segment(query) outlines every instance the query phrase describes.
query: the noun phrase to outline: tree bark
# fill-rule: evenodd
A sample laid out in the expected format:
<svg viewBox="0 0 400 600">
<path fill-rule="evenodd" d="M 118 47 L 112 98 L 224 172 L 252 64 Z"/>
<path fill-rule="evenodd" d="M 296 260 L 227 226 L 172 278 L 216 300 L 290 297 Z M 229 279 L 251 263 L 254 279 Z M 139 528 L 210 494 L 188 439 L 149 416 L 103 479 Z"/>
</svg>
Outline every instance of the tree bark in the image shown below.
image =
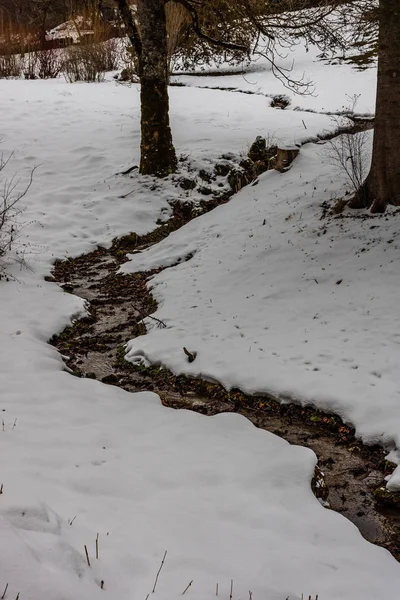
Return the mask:
<svg viewBox="0 0 400 600">
<path fill-rule="evenodd" d="M 138 58 L 141 89 L 141 150 L 140 173 L 165 176 L 176 170 L 177 164 L 176 154 L 173 144 L 169 120 L 168 75 L 168 53 L 165 4 L 165 0 L 137 0 L 137 14 L 140 25 L 140 35 L 142 47 L 141 53 Z"/>
<path fill-rule="evenodd" d="M 40 27 L 40 49 L 42 50 L 46 49 L 46 26 L 47 18 L 50 7 L 50 3 L 48 2 L 42 6 L 42 15 Z"/>
<path fill-rule="evenodd" d="M 384 212 L 388 204 L 400 206 L 400 5 L 399 0 L 380 0 L 379 9 L 379 40 L 378 63 L 378 77 L 372 163 L 368 177 L 355 198 L 349 205 L 354 208 L 371 207 L 371 212 Z"/>
</svg>

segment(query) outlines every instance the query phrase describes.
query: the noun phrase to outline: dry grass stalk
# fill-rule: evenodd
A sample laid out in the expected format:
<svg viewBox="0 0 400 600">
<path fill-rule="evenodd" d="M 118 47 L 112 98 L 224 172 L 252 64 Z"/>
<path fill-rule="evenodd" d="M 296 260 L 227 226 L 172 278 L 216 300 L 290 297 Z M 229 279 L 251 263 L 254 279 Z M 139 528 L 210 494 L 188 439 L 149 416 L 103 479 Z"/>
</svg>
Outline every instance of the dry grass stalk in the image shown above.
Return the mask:
<svg viewBox="0 0 400 600">
<path fill-rule="evenodd" d="M 182 595 L 184 595 L 191 586 L 193 584 L 193 580 L 191 580 L 183 592 Z"/>
<path fill-rule="evenodd" d="M 159 576 L 161 571 L 164 564 L 167 553 L 167 551 L 165 551 L 160 567 L 157 573 L 154 585 L 152 592 L 153 593 L 154 593 L 156 588 Z"/>
<path fill-rule="evenodd" d="M 86 557 L 87 563 L 89 567 L 91 567 L 88 551 L 87 547 L 85 544 L 84 546 Z"/>
</svg>

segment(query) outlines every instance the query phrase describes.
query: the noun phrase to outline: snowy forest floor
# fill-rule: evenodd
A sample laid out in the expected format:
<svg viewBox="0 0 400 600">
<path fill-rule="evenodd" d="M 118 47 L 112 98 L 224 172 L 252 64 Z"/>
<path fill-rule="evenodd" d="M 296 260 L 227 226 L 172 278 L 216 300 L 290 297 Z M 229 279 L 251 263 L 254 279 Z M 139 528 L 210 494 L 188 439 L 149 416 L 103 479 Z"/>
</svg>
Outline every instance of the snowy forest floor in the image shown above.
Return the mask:
<svg viewBox="0 0 400 600">
<path fill-rule="evenodd" d="M 398 213 L 377 217 L 345 210 L 337 220 L 328 214 L 348 184 L 329 162 L 320 143 L 306 143 L 288 173 L 267 172 L 226 202 L 165 236 L 178 196 L 199 213 L 204 203 L 228 191 L 222 176 L 206 181 L 220 157 L 237 164 L 258 134 L 283 144 L 300 144 L 332 134 L 338 125 L 327 113 L 343 112 L 357 95 L 359 114 L 373 113 L 376 70 L 356 71 L 349 66 L 318 63 L 315 48 L 295 50 L 296 66 L 316 79 L 319 96 L 293 99 L 287 110 L 270 108 L 270 96 L 285 91 L 264 64 L 254 64 L 247 75 L 219 77 L 210 86 L 258 89 L 258 95 L 197 88 L 211 83 L 202 77 L 170 90 L 172 128 L 180 162 L 178 194 L 176 180 L 120 175 L 139 159 L 140 116 L 138 87 L 122 88 L 110 78 L 103 84 L 68 84 L 61 79 L 45 81 L 0 81 L 1 150 L 13 156 L 4 175 L 22 187 L 36 165 L 34 180 L 15 223 L 20 234 L 13 252 L 2 265 L 9 277 L 0 280 L 0 409 L 3 415 L 0 433 L 0 595 L 7 586 L 5 600 L 87 600 L 144 599 L 151 594 L 163 556 L 168 551 L 154 595 L 155 600 L 170 600 L 184 594 L 188 600 L 208 600 L 218 589 L 220 597 L 237 600 L 298 600 L 311 594 L 323 600 L 373 600 L 397 597 L 400 586 L 400 565 L 390 552 L 365 540 L 356 526 L 337 512 L 324 508 L 311 491 L 311 482 L 323 501 L 325 482 L 315 475 L 316 455 L 306 444 L 318 453 L 333 502 L 351 504 L 347 490 L 332 484 L 350 480 L 369 504 L 352 517 L 366 535 L 398 553 L 378 512 L 378 521 L 369 518 L 373 489 L 394 467 L 384 460 L 383 448 L 399 463 L 400 415 L 398 404 Z M 149 391 L 133 393 L 88 377 L 73 377 L 65 364 L 77 354 L 77 370 L 111 344 L 106 371 L 94 360 L 86 370 L 113 384 L 128 376 Z M 194 382 L 186 397 L 208 411 L 198 385 L 215 396 L 210 417 L 190 410 L 173 410 L 184 382 Z M 106 323 L 107 339 L 98 340 L 96 318 Z M 250 418 L 260 426 L 267 417 L 276 435 L 253 425 Z M 119 331 L 118 318 L 128 312 L 128 329 Z M 63 355 L 47 342 L 58 334 Z M 75 346 L 70 334 L 81 327 L 83 334 Z M 65 290 L 51 280 L 53 266 Z M 111 310 L 102 300 L 113 291 Z M 241 402 L 247 418 L 233 412 Z M 282 440 L 286 429 L 297 445 Z M 182 348 L 198 355 L 191 363 Z M 395 490 L 399 483 L 397 475 L 388 482 Z M 175 214 L 178 227 L 188 216 Z M 165 391 L 161 399 L 150 387 Z M 84 337 L 90 352 L 81 351 Z"/>
</svg>

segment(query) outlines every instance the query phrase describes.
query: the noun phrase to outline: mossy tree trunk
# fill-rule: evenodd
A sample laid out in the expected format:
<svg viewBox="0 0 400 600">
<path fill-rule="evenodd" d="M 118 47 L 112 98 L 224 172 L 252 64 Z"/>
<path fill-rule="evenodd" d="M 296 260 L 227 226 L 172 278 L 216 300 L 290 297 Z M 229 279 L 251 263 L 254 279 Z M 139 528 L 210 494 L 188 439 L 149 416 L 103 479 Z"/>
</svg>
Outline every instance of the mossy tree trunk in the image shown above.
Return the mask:
<svg viewBox="0 0 400 600">
<path fill-rule="evenodd" d="M 400 207 L 400 4 L 399 0 L 380 0 L 379 9 L 379 41 L 378 64 L 378 78 L 372 164 L 368 177 L 354 200 L 349 205 L 355 208 L 370 207 L 372 212 L 384 212 L 388 203 Z"/>
<path fill-rule="evenodd" d="M 140 173 L 164 176 L 176 170 L 177 162 L 175 150 L 173 144 L 169 120 L 168 75 L 168 55 L 165 0 L 137 0 L 137 14 L 140 25 L 140 35 L 142 47 L 141 53 L 138 58 L 141 89 L 141 150 Z"/>
</svg>

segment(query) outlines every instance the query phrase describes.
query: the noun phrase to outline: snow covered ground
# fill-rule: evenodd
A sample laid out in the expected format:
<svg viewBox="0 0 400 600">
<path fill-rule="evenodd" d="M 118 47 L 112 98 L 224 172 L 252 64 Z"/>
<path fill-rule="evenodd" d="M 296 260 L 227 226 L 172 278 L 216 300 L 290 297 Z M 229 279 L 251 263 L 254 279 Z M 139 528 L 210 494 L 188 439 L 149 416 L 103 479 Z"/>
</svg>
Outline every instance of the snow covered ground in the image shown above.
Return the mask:
<svg viewBox="0 0 400 600">
<path fill-rule="evenodd" d="M 74 255 L 100 243 L 109 242 L 115 235 L 134 231 L 140 234 L 151 230 L 158 217 L 169 214 L 168 199 L 172 198 L 170 190 L 150 191 L 141 182 L 118 176 L 118 172 L 139 161 L 139 94 L 138 87 L 128 88 L 111 81 L 105 84 L 67 84 L 62 78 L 48 81 L 0 81 L 0 113 L 7 116 L 0 129 L 1 149 L 5 156 L 15 150 L 12 168 L 21 175 L 35 166 L 39 166 L 25 216 L 26 221 L 39 220 L 27 229 L 26 234 L 31 243 L 42 245 L 47 239 L 47 232 L 63 234 L 60 243 L 63 253 Z M 172 122 L 178 152 L 203 167 L 226 152 L 245 153 L 256 135 L 274 135 L 281 142 L 293 144 L 312 138 L 321 133 L 334 130 L 336 125 L 327 115 L 288 113 L 270 109 L 266 98 L 232 95 L 219 91 L 171 88 Z M 135 194 L 120 198 L 133 190 Z M 39 209 L 36 199 L 40 195 Z"/>
<path fill-rule="evenodd" d="M 310 83 L 309 93 L 300 97 L 289 90 L 273 75 L 269 61 L 261 56 L 254 58 L 250 65 L 244 63 L 233 68 L 228 66 L 196 68 L 191 74 L 181 74 L 177 71 L 172 81 L 189 86 L 228 89 L 270 97 L 283 94 L 291 100 L 290 110 L 326 112 L 343 112 L 352 107 L 355 99 L 357 100 L 355 109 L 358 114 L 373 114 L 375 107 L 376 82 L 373 74 L 375 69 L 355 70 L 353 66 L 339 60 L 329 63 L 318 58 L 322 52 L 312 45 L 305 45 L 300 41 L 296 47 L 280 49 L 279 67 L 288 70 L 288 75 L 296 81 L 303 80 Z M 219 76 L 207 75 L 210 71 Z"/>
<path fill-rule="evenodd" d="M 62 359 L 46 341 L 85 309 L 81 300 L 44 281 L 54 260 L 92 249 L 98 243 L 107 244 L 117 234 L 148 231 L 169 212 L 170 183 L 152 190 L 150 178 L 123 178 L 116 173 L 138 159 L 138 91 L 108 84 L 70 86 L 61 80 L 44 82 L 0 81 L 0 134 L 3 152 L 16 151 L 7 173 L 18 172 L 24 182 L 32 166 L 39 165 L 26 203 L 19 245 L 27 244 L 26 256 L 30 269 L 8 265 L 13 281 L 0 280 L 0 412 L 0 596 L 8 583 L 5 600 L 64 600 L 98 598 L 144 600 L 151 592 L 164 552 L 168 551 L 153 597 L 169 599 L 179 597 L 192 579 L 186 597 L 201 600 L 214 596 L 217 582 L 220 596 L 228 597 L 232 579 L 234 599 L 259 598 L 278 600 L 318 594 L 321 600 L 372 600 L 395 597 L 400 585 L 400 567 L 389 553 L 366 542 L 350 522 L 321 506 L 309 489 L 316 456 L 305 448 L 292 447 L 276 436 L 256 429 L 237 414 L 211 417 L 163 408 L 154 393 L 130 394 L 88 379 L 76 379 L 63 370 Z M 162 312 L 176 299 L 176 285 L 185 285 L 187 302 L 177 301 L 182 314 L 168 308 L 169 328 L 161 340 L 152 332 L 143 340 L 150 352 L 184 370 L 176 335 L 192 307 L 193 331 L 187 330 L 189 348 L 200 343 L 197 329 L 201 318 L 204 341 L 194 365 L 209 371 L 214 360 L 218 377 L 226 366 L 242 375 L 244 384 L 274 366 L 274 385 L 282 377 L 303 392 L 308 380 L 312 398 L 322 385 L 321 372 L 304 372 L 304 336 L 322 345 L 328 334 L 332 336 L 332 356 L 324 360 L 314 352 L 311 360 L 328 370 L 338 357 L 340 337 L 332 325 L 338 321 L 328 291 L 344 306 L 339 295 L 365 288 L 364 272 L 358 270 L 357 289 L 348 288 L 356 261 L 362 269 L 367 259 L 344 251 L 358 249 L 350 222 L 341 239 L 343 264 L 339 274 L 333 247 L 340 232 L 334 223 L 323 238 L 318 236 L 316 204 L 340 186 L 321 162 L 320 146 L 308 146 L 289 175 L 268 174 L 228 206 L 193 223 L 140 260 L 161 262 L 188 244 L 197 251 L 192 261 L 162 274 L 156 283 Z M 244 152 L 255 136 L 273 131 L 280 140 L 294 143 L 335 127 L 328 117 L 308 114 L 306 131 L 299 112 L 271 110 L 264 98 L 214 91 L 176 88 L 171 90 L 172 120 L 178 153 L 189 154 L 194 163 L 204 166 L 224 152 Z M 255 276 L 246 257 L 258 254 L 266 273 L 251 299 L 243 298 L 244 284 L 250 289 Z M 307 334 L 300 329 L 310 316 L 316 286 L 321 294 L 320 319 Z M 327 263 L 325 276 L 320 263 L 311 266 L 294 261 L 289 235 L 304 259 L 307 254 Z M 273 358 L 269 340 L 253 340 L 254 331 L 269 326 L 278 356 Z M 395 245 L 380 244 L 388 252 L 384 268 L 389 282 L 397 266 L 392 261 Z M 389 329 L 393 306 L 377 284 L 373 288 L 386 302 L 382 331 Z M 342 389 L 326 377 L 324 385 L 343 407 Z M 383 375 L 369 376 L 369 382 L 392 381 L 379 364 L 370 367 Z M 225 363 L 216 334 L 224 335 L 231 359 Z M 281 302 L 281 342 L 275 302 Z M 367 369 L 367 347 L 357 365 Z M 387 407 L 383 403 L 375 418 L 380 424 Z M 99 560 L 95 559 L 95 538 L 99 533 Z M 223 306 L 223 291 L 230 294 L 229 305 Z M 265 363 L 256 358 L 263 343 Z M 91 566 L 86 563 L 84 544 L 88 549 Z M 360 325 L 356 310 L 353 330 Z M 377 322 L 374 341 L 380 344 Z M 357 236 L 365 233 L 364 225 L 359 225 Z M 231 282 L 241 283 L 233 294 Z M 283 259 L 272 258 L 278 248 Z M 217 317 L 222 326 L 213 331 Z M 283 349 L 284 340 L 294 348 Z M 168 277 L 169 292 L 162 283 Z"/>
</svg>

